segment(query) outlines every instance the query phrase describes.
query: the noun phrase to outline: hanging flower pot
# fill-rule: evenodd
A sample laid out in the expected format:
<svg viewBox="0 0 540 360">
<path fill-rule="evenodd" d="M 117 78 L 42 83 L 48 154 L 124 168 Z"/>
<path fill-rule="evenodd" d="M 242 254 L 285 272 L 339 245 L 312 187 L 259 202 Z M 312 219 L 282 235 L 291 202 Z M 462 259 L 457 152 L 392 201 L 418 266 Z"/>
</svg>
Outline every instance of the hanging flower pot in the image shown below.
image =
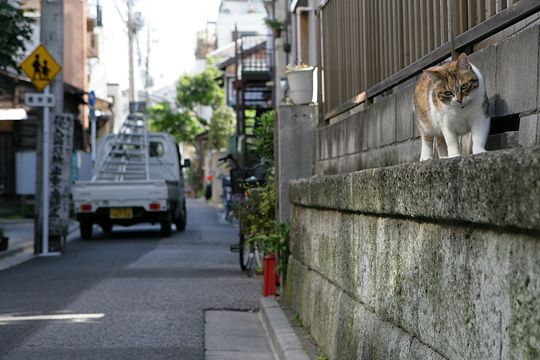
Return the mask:
<svg viewBox="0 0 540 360">
<path fill-rule="evenodd" d="M 294 104 L 309 104 L 317 101 L 317 67 L 301 64 L 303 65 L 293 65 L 295 66 L 288 65 L 285 73 L 287 77 L 289 88 L 289 97 Z"/>
</svg>

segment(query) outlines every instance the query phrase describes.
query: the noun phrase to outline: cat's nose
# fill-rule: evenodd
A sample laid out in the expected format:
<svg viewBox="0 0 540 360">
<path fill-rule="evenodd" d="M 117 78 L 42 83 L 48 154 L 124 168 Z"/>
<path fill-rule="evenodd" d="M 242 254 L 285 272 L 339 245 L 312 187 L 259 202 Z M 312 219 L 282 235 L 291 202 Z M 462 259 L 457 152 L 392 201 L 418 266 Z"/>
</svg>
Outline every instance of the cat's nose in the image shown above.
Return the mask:
<svg viewBox="0 0 540 360">
<path fill-rule="evenodd" d="M 457 102 L 461 104 L 463 99 L 461 99 L 457 98 L 456 101 Z"/>
</svg>

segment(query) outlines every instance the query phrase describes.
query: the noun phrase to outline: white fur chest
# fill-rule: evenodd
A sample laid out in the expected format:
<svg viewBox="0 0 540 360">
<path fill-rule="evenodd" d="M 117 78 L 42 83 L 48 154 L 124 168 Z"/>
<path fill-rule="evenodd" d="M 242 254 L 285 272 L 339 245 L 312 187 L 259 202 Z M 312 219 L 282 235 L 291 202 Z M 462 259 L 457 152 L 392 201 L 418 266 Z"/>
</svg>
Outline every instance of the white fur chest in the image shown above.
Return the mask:
<svg viewBox="0 0 540 360">
<path fill-rule="evenodd" d="M 470 132 L 472 126 L 475 121 L 483 119 L 485 117 L 483 113 L 483 106 L 485 99 L 485 86 L 483 77 L 477 68 L 473 66 L 473 69 L 477 75 L 479 80 L 479 87 L 469 96 L 465 97 L 462 105 L 458 103 L 454 103 L 450 105 L 444 104 L 438 110 L 433 101 L 433 94 L 430 94 L 428 101 L 430 114 L 433 126 L 433 135 L 440 134 L 444 126 L 456 134 L 462 135 Z"/>
</svg>

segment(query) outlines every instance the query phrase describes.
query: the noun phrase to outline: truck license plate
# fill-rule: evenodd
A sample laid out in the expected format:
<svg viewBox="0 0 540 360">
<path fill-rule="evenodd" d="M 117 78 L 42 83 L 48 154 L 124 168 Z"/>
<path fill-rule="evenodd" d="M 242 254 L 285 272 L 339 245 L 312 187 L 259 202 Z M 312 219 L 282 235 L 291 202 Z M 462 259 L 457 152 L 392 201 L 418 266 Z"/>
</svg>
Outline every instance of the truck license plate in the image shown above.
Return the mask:
<svg viewBox="0 0 540 360">
<path fill-rule="evenodd" d="M 110 218 L 113 219 L 129 219 L 133 218 L 133 215 L 132 208 L 111 208 L 110 211 Z"/>
</svg>

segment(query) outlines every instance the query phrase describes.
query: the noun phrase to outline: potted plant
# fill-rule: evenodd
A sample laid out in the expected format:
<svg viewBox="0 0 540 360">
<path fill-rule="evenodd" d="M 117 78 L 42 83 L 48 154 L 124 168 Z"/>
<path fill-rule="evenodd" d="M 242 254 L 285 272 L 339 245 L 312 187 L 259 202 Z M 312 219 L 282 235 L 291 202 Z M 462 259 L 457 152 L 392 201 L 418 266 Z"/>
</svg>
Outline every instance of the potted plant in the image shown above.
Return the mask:
<svg viewBox="0 0 540 360">
<path fill-rule="evenodd" d="M 6 237 L 5 235 L 4 228 L 1 224 L 0 227 L 0 251 L 4 251 L 7 250 L 9 237 Z"/>
<path fill-rule="evenodd" d="M 308 104 L 317 101 L 317 68 L 303 63 L 296 65 L 287 65 L 285 73 L 287 77 L 289 88 L 289 98 L 296 104 Z"/>
<path fill-rule="evenodd" d="M 272 30 L 275 38 L 279 38 L 281 35 L 281 31 L 285 29 L 285 24 L 275 19 L 269 18 L 264 19 L 266 25 Z"/>
</svg>

